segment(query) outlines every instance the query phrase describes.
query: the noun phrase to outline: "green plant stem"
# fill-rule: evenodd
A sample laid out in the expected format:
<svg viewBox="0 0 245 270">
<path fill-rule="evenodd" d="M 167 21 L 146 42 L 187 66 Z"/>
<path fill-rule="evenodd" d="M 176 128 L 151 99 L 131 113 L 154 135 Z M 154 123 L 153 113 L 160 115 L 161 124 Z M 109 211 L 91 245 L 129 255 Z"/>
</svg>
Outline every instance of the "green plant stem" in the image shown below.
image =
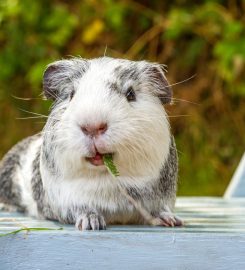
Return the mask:
<svg viewBox="0 0 245 270">
<path fill-rule="evenodd" d="M 63 230 L 63 228 L 62 227 L 57 229 L 49 228 L 31 228 L 25 227 L 14 231 L 12 231 L 8 233 L 0 234 L 0 237 L 8 236 L 9 235 L 13 235 L 18 233 L 22 231 L 28 231 L 26 232 L 35 231 L 40 231 L 55 230 Z"/>
</svg>

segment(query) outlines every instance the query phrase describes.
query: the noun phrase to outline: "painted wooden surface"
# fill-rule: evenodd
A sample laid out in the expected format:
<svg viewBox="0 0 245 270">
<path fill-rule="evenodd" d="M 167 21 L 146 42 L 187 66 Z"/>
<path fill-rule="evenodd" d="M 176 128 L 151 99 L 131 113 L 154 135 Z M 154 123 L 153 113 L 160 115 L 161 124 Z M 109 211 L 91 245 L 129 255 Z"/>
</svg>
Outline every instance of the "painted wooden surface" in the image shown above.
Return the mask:
<svg viewBox="0 0 245 270">
<path fill-rule="evenodd" d="M 144 226 L 111 226 L 106 231 L 92 232 L 80 232 L 75 230 L 73 226 L 64 226 L 55 222 L 35 220 L 18 213 L 0 212 L 0 233 L 12 231 L 24 226 L 31 227 L 43 227 L 56 228 L 63 227 L 62 231 L 40 231 L 0 237 L 0 270 L 65 269 L 63 270 L 78 269 L 152 269 L 230 269 L 245 269 L 245 199 L 201 198 L 178 198 L 176 212 L 186 223 L 183 228 L 167 228 Z"/>
<path fill-rule="evenodd" d="M 224 196 L 225 198 L 240 197 L 245 197 L 245 152 L 235 172 L 227 189 Z"/>
</svg>

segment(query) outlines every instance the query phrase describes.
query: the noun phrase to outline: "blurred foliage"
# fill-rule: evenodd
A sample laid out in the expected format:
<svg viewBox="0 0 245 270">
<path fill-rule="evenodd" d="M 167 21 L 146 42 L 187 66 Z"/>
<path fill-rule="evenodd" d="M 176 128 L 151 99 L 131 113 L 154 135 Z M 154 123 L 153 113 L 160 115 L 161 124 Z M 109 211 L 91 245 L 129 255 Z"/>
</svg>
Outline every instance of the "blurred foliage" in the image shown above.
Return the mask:
<svg viewBox="0 0 245 270">
<path fill-rule="evenodd" d="M 26 111 L 47 114 L 51 102 L 41 100 L 41 85 L 43 70 L 49 62 L 72 55 L 90 58 L 106 55 L 137 60 L 145 59 L 167 64 L 169 70 L 167 76 L 173 86 L 174 94 L 174 106 L 167 106 L 173 131 L 175 135 L 179 151 L 180 165 L 180 176 L 179 195 L 222 195 L 232 175 L 245 148 L 245 72 L 245 1 L 219 0 L 188 1 L 182 0 L 165 1 L 99 0 L 70 1 L 60 0 L 51 1 L 45 0 L 0 0 L 0 136 L 1 140 L 0 157 L 17 141 L 40 130 L 45 119 L 30 119 L 22 120 L 17 118 L 34 116 Z"/>
</svg>

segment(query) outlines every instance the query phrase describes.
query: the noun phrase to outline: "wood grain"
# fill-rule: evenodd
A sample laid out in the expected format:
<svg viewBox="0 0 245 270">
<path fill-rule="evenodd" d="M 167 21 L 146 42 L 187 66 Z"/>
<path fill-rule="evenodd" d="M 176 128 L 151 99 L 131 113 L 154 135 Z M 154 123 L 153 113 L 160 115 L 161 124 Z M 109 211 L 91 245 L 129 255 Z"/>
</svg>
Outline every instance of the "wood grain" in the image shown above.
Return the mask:
<svg viewBox="0 0 245 270">
<path fill-rule="evenodd" d="M 185 220 L 185 226 L 181 228 L 169 228 L 145 226 L 111 226 L 106 231 L 82 232 L 76 231 L 72 225 L 64 226 L 56 222 L 36 220 L 18 213 L 0 212 L 0 233 L 18 229 L 22 226 L 33 227 L 65 228 L 61 231 L 42 231 L 18 234 L 4 237 L 0 237 L 0 270 L 48 269 L 128 269 L 230 269 L 245 270 L 245 198 L 234 199 L 212 198 L 199 198 L 179 198 L 176 207 L 176 212 L 178 216 Z"/>
</svg>

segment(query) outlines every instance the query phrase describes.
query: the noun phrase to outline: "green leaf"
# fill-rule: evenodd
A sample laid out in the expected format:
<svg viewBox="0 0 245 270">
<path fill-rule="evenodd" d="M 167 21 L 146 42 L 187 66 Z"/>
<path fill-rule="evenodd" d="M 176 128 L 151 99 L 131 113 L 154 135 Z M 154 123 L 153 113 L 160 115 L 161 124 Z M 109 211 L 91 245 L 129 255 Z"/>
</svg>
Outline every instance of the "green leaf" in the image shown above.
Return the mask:
<svg viewBox="0 0 245 270">
<path fill-rule="evenodd" d="M 113 161 L 113 159 L 112 154 L 106 154 L 104 155 L 103 156 L 103 160 L 105 165 L 111 174 L 116 177 L 119 176 L 119 173 Z"/>
</svg>

